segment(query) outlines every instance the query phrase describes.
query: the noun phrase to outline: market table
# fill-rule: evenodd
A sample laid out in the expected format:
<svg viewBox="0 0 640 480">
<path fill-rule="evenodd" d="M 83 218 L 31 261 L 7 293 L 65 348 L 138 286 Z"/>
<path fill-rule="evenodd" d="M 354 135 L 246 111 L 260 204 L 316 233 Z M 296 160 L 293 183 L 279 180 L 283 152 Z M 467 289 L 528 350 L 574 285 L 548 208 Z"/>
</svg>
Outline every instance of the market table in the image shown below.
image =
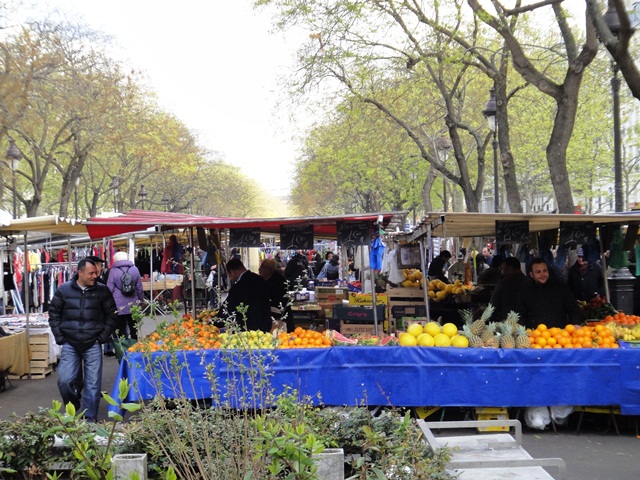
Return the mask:
<svg viewBox="0 0 640 480">
<path fill-rule="evenodd" d="M 26 330 L 18 333 L 3 337 L 0 337 L 0 372 L 5 372 L 17 375 L 29 374 L 29 366 L 30 358 L 28 337 Z"/>
<path fill-rule="evenodd" d="M 265 369 L 273 375 L 270 381 L 276 395 L 289 386 L 325 405 L 462 406 L 489 406 L 516 407 L 562 405 L 619 405 L 623 415 L 640 415 L 640 349 L 599 349 L 581 350 L 567 349 L 523 350 L 398 347 L 333 347 L 325 349 L 297 349 L 269 351 L 264 361 Z M 226 391 L 235 389 L 240 378 L 246 379 L 246 366 L 260 361 L 260 351 L 240 359 L 238 351 L 203 350 L 199 351 L 180 351 L 173 354 L 158 352 L 152 354 L 128 353 L 121 363 L 113 391 L 116 399 L 119 379 L 128 379 L 133 386 L 126 401 L 149 400 L 161 388 L 164 396 L 170 398 L 181 397 L 195 399 L 210 398 L 212 393 L 209 371 L 215 374 L 217 389 L 223 399 Z M 178 372 L 167 365 L 171 362 L 179 368 Z"/>
</svg>

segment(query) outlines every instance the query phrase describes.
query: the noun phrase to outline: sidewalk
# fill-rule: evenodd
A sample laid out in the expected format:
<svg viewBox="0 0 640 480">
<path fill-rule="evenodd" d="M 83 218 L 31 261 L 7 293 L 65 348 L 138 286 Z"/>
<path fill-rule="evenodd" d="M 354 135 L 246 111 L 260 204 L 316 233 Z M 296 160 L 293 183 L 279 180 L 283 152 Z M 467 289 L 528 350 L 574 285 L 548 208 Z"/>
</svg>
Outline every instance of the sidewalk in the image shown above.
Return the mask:
<svg viewBox="0 0 640 480">
<path fill-rule="evenodd" d="M 580 434 L 576 435 L 577 414 L 571 415 L 569 425 L 558 427 L 557 435 L 550 430 L 540 431 L 524 428 L 523 446 L 534 458 L 549 457 L 560 457 L 566 462 L 567 468 L 566 480 L 637 480 L 640 470 L 640 439 L 636 438 L 632 418 L 616 416 L 620 430 L 620 436 L 616 436 L 613 430 L 607 431 L 607 415 L 586 414 Z M 0 420 L 10 419 L 13 411 L 20 416 L 27 412 L 50 407 L 53 400 L 60 400 L 57 385 L 57 375 L 55 371 L 44 379 L 36 380 L 12 380 L 13 387 L 0 394 Z M 113 357 L 104 357 L 103 379 L 102 390 L 111 392 L 118 370 L 118 361 Z M 156 323 L 162 321 L 173 321 L 173 316 L 157 317 L 156 322 L 147 318 L 141 329 L 141 334 L 146 335 L 155 330 Z M 108 420 L 106 401 L 101 401 L 98 420 Z"/>
</svg>

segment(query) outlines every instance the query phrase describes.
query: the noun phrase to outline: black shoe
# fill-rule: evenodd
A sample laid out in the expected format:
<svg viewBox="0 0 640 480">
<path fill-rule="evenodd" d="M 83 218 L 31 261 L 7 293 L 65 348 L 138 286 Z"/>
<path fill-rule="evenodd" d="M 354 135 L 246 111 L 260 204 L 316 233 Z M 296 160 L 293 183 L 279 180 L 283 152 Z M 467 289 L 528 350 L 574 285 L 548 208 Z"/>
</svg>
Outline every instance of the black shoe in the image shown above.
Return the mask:
<svg viewBox="0 0 640 480">
<path fill-rule="evenodd" d="M 105 356 L 113 357 L 115 356 L 115 352 L 109 351 L 105 352 L 104 353 Z"/>
</svg>

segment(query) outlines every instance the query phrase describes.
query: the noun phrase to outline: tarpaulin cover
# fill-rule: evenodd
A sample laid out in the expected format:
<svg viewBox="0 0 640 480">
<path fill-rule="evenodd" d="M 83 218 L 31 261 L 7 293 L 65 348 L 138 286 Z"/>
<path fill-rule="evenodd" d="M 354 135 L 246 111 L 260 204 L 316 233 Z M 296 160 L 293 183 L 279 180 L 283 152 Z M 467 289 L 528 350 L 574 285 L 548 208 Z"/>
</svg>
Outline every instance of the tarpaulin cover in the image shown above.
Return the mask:
<svg viewBox="0 0 640 480">
<path fill-rule="evenodd" d="M 315 235 L 336 236 L 336 222 L 341 221 L 349 221 L 360 222 L 365 221 L 376 222 L 380 216 L 385 227 L 393 216 L 404 212 L 354 214 L 318 217 L 259 218 L 234 218 L 193 215 L 180 213 L 134 210 L 123 214 L 112 217 L 97 217 L 88 219 L 85 223 L 87 231 L 92 239 L 107 237 L 127 233 L 139 231 L 157 226 L 164 230 L 168 230 L 192 227 L 198 227 L 219 229 L 250 228 L 260 228 L 263 232 L 280 233 L 280 225 L 313 225 Z"/>
<path fill-rule="evenodd" d="M 248 385 L 246 369 L 254 373 L 262 370 L 269 371 L 271 386 L 276 394 L 288 387 L 297 389 L 301 395 L 320 396 L 317 402 L 326 405 L 436 406 L 490 406 L 513 407 L 562 405 L 619 405 L 623 414 L 640 414 L 640 349 L 601 349 L 579 350 L 570 349 L 536 350 L 471 349 L 402 347 L 335 347 L 324 349 L 276 350 L 264 356 L 255 351 L 250 358 L 240 358 L 238 352 L 211 350 L 178 352 L 172 363 L 180 365 L 178 373 L 168 366 L 171 354 L 163 353 L 145 354 L 129 352 L 121 363 L 113 394 L 117 395 L 118 379 L 127 378 L 133 386 L 126 401 L 154 398 L 158 377 L 162 383 L 162 392 L 165 397 L 211 398 L 213 383 L 219 396 L 235 403 L 233 392 L 241 385 Z"/>
</svg>

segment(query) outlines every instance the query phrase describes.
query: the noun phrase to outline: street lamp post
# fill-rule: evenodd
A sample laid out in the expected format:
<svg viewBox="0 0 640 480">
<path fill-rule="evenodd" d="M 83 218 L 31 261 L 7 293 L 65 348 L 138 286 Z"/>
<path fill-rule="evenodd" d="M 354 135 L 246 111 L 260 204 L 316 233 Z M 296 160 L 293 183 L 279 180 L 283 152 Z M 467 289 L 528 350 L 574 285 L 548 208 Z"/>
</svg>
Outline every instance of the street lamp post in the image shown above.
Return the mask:
<svg viewBox="0 0 640 480">
<path fill-rule="evenodd" d="M 144 186 L 144 184 L 141 184 L 140 189 L 138 194 L 140 198 L 141 202 L 141 209 L 144 210 L 145 208 L 145 200 L 148 194 Z"/>
<path fill-rule="evenodd" d="M 14 140 L 10 140 L 10 145 L 6 153 L 6 157 L 11 169 L 12 173 L 13 204 L 13 219 L 17 218 L 17 200 L 16 177 L 16 172 L 19 166 L 19 162 L 22 158 L 22 154 L 15 144 Z"/>
<path fill-rule="evenodd" d="M 490 98 L 485 107 L 483 114 L 487 119 L 490 129 L 493 133 L 493 139 L 492 143 L 493 153 L 494 187 L 494 212 L 499 214 L 499 188 L 498 165 L 498 149 L 497 132 L 498 128 L 497 115 L 497 105 L 496 100 L 495 87 L 490 88 Z"/>
<path fill-rule="evenodd" d="M 118 176 L 112 176 L 112 179 L 109 188 L 113 190 L 114 194 L 113 205 L 114 203 L 114 212 L 118 212 L 118 207 L 117 200 L 119 189 L 120 184 L 120 180 Z"/>
<path fill-rule="evenodd" d="M 436 142 L 436 147 L 437 151 L 443 153 L 443 158 L 441 158 L 443 166 L 446 168 L 446 162 L 448 157 L 448 153 L 452 146 L 451 140 L 445 136 L 441 136 Z M 443 174 L 443 208 L 444 212 L 448 212 L 447 186 L 447 180 L 446 175 Z"/>
<path fill-rule="evenodd" d="M 613 98 L 614 150 L 614 206 L 615 212 L 622 212 L 624 209 L 624 201 L 622 179 L 622 162 L 620 112 L 620 102 L 619 98 L 620 80 L 618 76 L 619 68 L 614 58 L 611 63 L 613 75 L 611 81 L 612 94 Z M 620 21 L 614 4 L 609 0 L 609 6 L 603 17 L 611 33 L 617 37 L 621 29 Z M 635 31 L 632 27 L 631 34 Z"/>
<path fill-rule="evenodd" d="M 79 212 L 78 203 L 78 187 L 80 183 L 80 177 L 77 177 L 75 181 L 74 197 L 75 205 L 75 219 L 78 219 Z"/>
</svg>

